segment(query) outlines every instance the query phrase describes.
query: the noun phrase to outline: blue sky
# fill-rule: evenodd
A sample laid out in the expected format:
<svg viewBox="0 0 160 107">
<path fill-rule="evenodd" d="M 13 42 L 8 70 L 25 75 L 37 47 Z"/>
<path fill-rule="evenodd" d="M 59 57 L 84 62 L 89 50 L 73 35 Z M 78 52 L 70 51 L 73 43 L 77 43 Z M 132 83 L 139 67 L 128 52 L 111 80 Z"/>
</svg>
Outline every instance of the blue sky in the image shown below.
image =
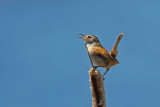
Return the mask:
<svg viewBox="0 0 160 107">
<path fill-rule="evenodd" d="M 110 69 L 106 76 L 105 85 L 107 101 L 108 107 L 156 107 L 160 106 L 159 102 L 160 94 L 160 72 L 159 63 L 160 45 L 159 41 L 160 37 L 159 33 L 160 25 L 160 16 L 159 12 L 160 8 L 160 1 L 156 0 L 92 0 L 27 0 L 29 1 L 21 0 L 0 0 L 0 7 L 0 54 L 0 106 L 3 107 L 79 107 L 91 107 L 92 102 L 88 71 L 91 65 L 84 46 L 83 41 L 77 38 L 79 33 L 86 34 L 93 34 L 97 36 L 101 42 L 102 45 L 109 51 L 111 50 L 120 32 L 125 34 L 119 46 L 119 54 L 118 59 L 120 64 Z M 100 69 L 103 74 L 105 69 Z"/>
</svg>

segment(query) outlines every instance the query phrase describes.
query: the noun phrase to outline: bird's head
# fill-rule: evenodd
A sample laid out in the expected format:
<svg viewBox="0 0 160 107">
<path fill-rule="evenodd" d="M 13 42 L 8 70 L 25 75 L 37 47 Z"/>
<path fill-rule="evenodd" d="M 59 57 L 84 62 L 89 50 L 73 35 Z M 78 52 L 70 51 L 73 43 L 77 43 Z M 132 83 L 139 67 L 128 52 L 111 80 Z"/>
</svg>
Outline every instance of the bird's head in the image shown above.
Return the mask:
<svg viewBox="0 0 160 107">
<path fill-rule="evenodd" d="M 90 43 L 91 44 L 97 42 L 99 43 L 99 41 L 97 37 L 93 35 L 88 35 L 78 34 L 84 37 L 78 37 L 84 39 L 85 41 L 85 43 Z"/>
</svg>

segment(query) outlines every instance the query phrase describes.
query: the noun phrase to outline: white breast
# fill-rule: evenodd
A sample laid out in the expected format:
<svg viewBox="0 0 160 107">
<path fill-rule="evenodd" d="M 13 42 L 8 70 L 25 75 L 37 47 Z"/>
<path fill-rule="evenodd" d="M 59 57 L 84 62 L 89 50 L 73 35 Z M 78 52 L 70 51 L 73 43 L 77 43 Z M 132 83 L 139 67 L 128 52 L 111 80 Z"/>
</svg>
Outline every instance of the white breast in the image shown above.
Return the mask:
<svg viewBox="0 0 160 107">
<path fill-rule="evenodd" d="M 92 44 L 86 44 L 87 48 L 88 48 L 89 54 L 91 58 L 92 62 L 98 66 L 105 67 L 107 66 L 107 63 L 105 63 L 106 61 L 102 58 L 98 56 L 94 53 L 94 46 L 96 45 Z"/>
</svg>

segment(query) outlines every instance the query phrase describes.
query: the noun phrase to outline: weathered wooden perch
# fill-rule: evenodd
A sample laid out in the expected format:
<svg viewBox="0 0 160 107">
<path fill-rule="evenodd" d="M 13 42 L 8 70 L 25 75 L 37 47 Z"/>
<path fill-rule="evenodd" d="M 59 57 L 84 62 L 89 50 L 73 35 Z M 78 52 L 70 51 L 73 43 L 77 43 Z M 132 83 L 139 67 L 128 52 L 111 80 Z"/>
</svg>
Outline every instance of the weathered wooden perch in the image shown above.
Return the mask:
<svg viewBox="0 0 160 107">
<path fill-rule="evenodd" d="M 93 69 L 93 67 L 92 67 L 89 72 L 90 78 L 91 87 L 92 95 L 92 107 L 106 107 L 106 103 L 105 90 L 103 78 L 100 71 L 98 70 Z"/>
</svg>

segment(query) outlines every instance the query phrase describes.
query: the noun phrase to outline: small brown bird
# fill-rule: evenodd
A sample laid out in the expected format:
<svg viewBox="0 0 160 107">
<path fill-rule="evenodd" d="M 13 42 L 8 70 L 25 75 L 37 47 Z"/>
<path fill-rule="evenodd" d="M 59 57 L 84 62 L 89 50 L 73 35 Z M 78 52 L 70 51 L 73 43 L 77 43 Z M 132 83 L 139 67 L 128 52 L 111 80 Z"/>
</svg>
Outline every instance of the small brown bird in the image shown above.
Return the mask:
<svg viewBox="0 0 160 107">
<path fill-rule="evenodd" d="M 118 46 L 124 34 L 122 33 L 120 33 L 114 46 L 111 51 L 111 53 L 108 52 L 100 43 L 100 42 L 96 36 L 92 35 L 87 35 L 79 34 L 83 36 L 84 37 L 78 37 L 83 39 L 85 40 L 85 44 L 89 54 L 89 56 L 92 62 L 98 66 L 95 66 L 95 68 L 100 67 L 105 68 L 107 69 L 103 76 L 104 78 L 104 76 L 108 71 L 109 69 L 117 64 L 119 64 L 118 59 L 117 61 L 118 50 Z"/>
</svg>

